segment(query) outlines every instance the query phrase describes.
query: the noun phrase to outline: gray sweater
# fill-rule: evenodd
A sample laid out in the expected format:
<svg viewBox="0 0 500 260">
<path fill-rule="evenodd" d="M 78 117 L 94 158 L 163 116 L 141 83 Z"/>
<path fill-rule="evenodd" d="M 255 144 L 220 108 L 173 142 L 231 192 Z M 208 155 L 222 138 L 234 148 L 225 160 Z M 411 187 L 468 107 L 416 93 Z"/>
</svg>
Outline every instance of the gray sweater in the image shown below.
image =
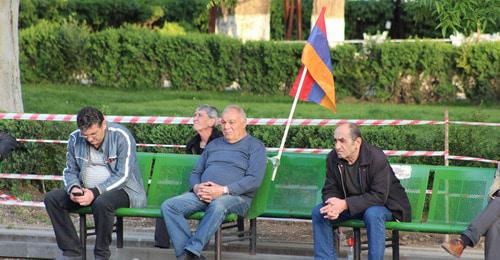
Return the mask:
<svg viewBox="0 0 500 260">
<path fill-rule="evenodd" d="M 252 199 L 261 183 L 265 173 L 266 163 L 266 158 L 265 147 L 261 141 L 249 135 L 239 141 L 233 144 L 229 143 L 222 137 L 216 139 L 209 143 L 200 157 L 190 176 L 190 180 L 191 189 L 195 185 L 204 182 L 211 181 L 223 186 L 227 186 L 231 195 L 241 196 L 249 205 Z"/>
</svg>

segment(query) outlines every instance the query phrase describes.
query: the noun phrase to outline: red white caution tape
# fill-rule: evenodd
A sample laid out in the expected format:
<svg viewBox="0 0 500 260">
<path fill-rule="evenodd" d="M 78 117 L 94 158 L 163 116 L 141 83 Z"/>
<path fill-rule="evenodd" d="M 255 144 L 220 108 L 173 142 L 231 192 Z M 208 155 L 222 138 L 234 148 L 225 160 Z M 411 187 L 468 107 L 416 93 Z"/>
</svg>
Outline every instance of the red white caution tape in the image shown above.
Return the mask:
<svg viewBox="0 0 500 260">
<path fill-rule="evenodd" d="M 441 151 L 406 151 L 384 150 L 385 154 L 389 156 L 443 156 L 445 152 Z M 283 152 L 298 153 L 323 154 L 327 154 L 333 149 L 320 149 L 298 148 L 285 148 Z M 46 140 L 24 139 L 16 139 L 20 142 L 25 142 L 48 143 L 53 143 L 60 144 L 67 143 L 67 141 L 57 140 Z M 179 148 L 185 148 L 185 145 L 157 144 L 137 144 L 138 147 L 156 147 Z M 269 152 L 277 152 L 279 148 L 265 148 Z"/>
<path fill-rule="evenodd" d="M 299 148 L 284 148 L 283 150 L 284 152 L 295 153 L 299 153 L 318 154 L 327 154 L 333 149 L 317 149 Z M 278 152 L 279 148 L 266 148 L 266 151 L 271 152 Z"/>
<path fill-rule="evenodd" d="M 31 201 L 26 201 L 10 200 L 6 200 L 4 201 L 0 200 L 0 205 L 18 206 L 37 207 L 45 207 L 43 202 Z"/>
<path fill-rule="evenodd" d="M 19 142 L 27 142 L 42 143 L 46 143 L 63 144 L 67 144 L 68 142 L 69 141 L 61 140 L 49 140 L 31 139 L 23 139 L 17 138 L 19 139 L 15 139 Z"/>
<path fill-rule="evenodd" d="M 16 197 L 15 196 L 7 195 L 9 194 L 4 194 L 0 193 L 0 199 L 3 200 L 16 200 Z"/>
<path fill-rule="evenodd" d="M 443 151 L 406 151 L 388 150 L 384 150 L 384 153 L 388 156 L 444 156 L 445 152 Z"/>
<path fill-rule="evenodd" d="M 498 160 L 493 160 L 480 158 L 464 156 L 458 156 L 450 155 L 449 154 L 448 159 L 459 160 L 473 161 L 482 162 L 491 163 L 500 164 L 500 161 Z"/>
<path fill-rule="evenodd" d="M 479 126 L 500 126 L 500 123 L 496 123 L 478 122 L 473 122 L 455 121 L 451 121 L 448 123 L 453 124 L 462 125 Z"/>
<path fill-rule="evenodd" d="M 388 156 L 445 156 L 446 151 L 416 151 L 394 150 L 384 150 L 384 153 Z M 295 148 L 285 148 L 283 152 L 298 153 L 321 154 L 327 154 L 333 149 Z M 490 163 L 499 163 L 500 161 L 466 156 L 457 156 L 449 155 L 448 157 L 449 159 L 474 161 Z M 48 143 L 61 144 L 66 144 L 68 141 L 58 140 L 49 140 L 27 139 L 17 139 L 17 141 L 22 142 Z M 185 145 L 169 144 L 143 144 L 141 143 L 136 145 L 139 147 L 152 147 L 175 148 L 185 148 Z M 269 152 L 277 152 L 279 148 L 265 148 Z"/>
<path fill-rule="evenodd" d="M 296 126 L 333 126 L 348 122 L 355 123 L 362 126 L 384 126 L 407 125 L 441 125 L 446 123 L 443 121 L 421 120 L 398 120 L 392 119 L 388 120 L 360 119 L 293 119 L 291 125 Z M 120 123 L 145 124 L 164 124 L 168 125 L 177 124 L 193 124 L 193 117 L 171 117 L 149 116 L 117 116 L 111 115 L 105 117 L 109 121 Z M 76 121 L 76 115 L 52 114 L 9 113 L 0 113 L 0 119 L 21 120 L 54 121 Z M 282 126 L 286 125 L 287 119 L 281 118 L 249 118 L 246 122 L 250 125 L 257 125 Z M 450 121 L 450 124 L 478 125 L 487 126 L 500 126 L 500 123 L 469 122 L 457 121 Z"/>
<path fill-rule="evenodd" d="M 68 142 L 69 141 L 59 140 L 48 140 L 30 139 L 15 139 L 19 142 L 25 142 L 44 143 L 63 144 L 67 144 Z M 185 145 L 159 144 L 146 144 L 138 143 L 140 144 L 135 144 L 139 147 L 154 147 L 173 148 L 183 148 L 187 147 Z"/>
<path fill-rule="evenodd" d="M 15 196 L 13 196 L 6 194 L 0 193 L 0 205 L 12 205 L 19 206 L 38 207 L 44 207 L 44 203 L 43 202 L 29 201 L 22 201 L 18 200 Z"/>
<path fill-rule="evenodd" d="M 21 179 L 40 180 L 58 180 L 58 181 L 62 180 L 62 176 L 58 175 L 47 175 L 31 174 L 27 174 L 23 173 L 19 174 L 15 173 L 0 173 L 0 178 L 11 179 Z"/>
</svg>

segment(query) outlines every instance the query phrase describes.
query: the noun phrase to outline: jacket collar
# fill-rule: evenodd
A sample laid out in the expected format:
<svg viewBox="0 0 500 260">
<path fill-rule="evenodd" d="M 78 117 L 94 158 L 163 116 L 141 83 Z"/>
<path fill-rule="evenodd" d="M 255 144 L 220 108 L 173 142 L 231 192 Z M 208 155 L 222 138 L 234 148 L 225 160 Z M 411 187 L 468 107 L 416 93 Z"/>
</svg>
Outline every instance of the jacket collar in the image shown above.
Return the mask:
<svg viewBox="0 0 500 260">
<path fill-rule="evenodd" d="M 359 156 L 357 160 L 359 161 L 359 166 L 366 166 L 370 164 L 369 155 L 369 147 L 370 145 L 368 144 L 363 140 L 361 144 L 360 149 Z M 346 164 L 347 162 L 346 160 L 339 158 L 336 152 L 335 151 L 335 155 L 334 160 L 339 164 Z"/>
</svg>

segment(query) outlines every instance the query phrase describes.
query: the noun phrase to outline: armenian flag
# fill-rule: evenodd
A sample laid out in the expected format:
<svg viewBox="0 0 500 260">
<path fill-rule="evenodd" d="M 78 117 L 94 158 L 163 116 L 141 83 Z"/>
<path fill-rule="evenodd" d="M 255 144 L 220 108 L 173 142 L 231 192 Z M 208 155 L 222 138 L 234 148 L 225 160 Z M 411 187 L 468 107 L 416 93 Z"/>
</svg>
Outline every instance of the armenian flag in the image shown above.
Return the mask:
<svg viewBox="0 0 500 260">
<path fill-rule="evenodd" d="M 317 103 L 335 112 L 336 111 L 335 92 L 333 73 L 327 36 L 324 15 L 326 7 L 323 7 L 317 20 L 315 25 L 312 30 L 303 51 L 301 59 L 303 65 L 302 66 L 289 93 L 290 96 L 295 96 L 299 85 L 301 76 L 305 68 L 307 69 L 302 88 L 299 95 L 300 100 Z"/>
</svg>

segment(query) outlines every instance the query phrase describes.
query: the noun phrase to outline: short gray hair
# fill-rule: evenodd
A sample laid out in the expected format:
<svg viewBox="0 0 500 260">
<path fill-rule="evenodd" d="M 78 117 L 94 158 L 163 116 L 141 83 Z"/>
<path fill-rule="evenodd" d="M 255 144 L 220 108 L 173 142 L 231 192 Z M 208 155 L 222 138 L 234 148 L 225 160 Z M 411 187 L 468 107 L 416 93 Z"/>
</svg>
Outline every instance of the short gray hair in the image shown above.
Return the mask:
<svg viewBox="0 0 500 260">
<path fill-rule="evenodd" d="M 347 122 L 339 125 L 339 126 L 346 125 L 347 125 L 350 131 L 350 134 L 353 141 L 358 137 L 362 139 L 362 135 L 359 126 L 357 124 L 349 122 Z"/>
<path fill-rule="evenodd" d="M 233 104 L 229 104 L 231 105 L 226 106 L 223 111 L 222 114 L 226 113 L 229 110 L 235 110 L 239 113 L 242 118 L 242 119 L 245 123 L 247 119 L 245 111 L 240 106 Z"/>
<path fill-rule="evenodd" d="M 206 104 L 205 104 L 198 106 L 196 109 L 196 111 L 205 111 L 210 119 L 215 119 L 216 123 L 214 124 L 217 125 L 218 121 L 219 114 L 218 110 L 214 107 Z"/>
</svg>

